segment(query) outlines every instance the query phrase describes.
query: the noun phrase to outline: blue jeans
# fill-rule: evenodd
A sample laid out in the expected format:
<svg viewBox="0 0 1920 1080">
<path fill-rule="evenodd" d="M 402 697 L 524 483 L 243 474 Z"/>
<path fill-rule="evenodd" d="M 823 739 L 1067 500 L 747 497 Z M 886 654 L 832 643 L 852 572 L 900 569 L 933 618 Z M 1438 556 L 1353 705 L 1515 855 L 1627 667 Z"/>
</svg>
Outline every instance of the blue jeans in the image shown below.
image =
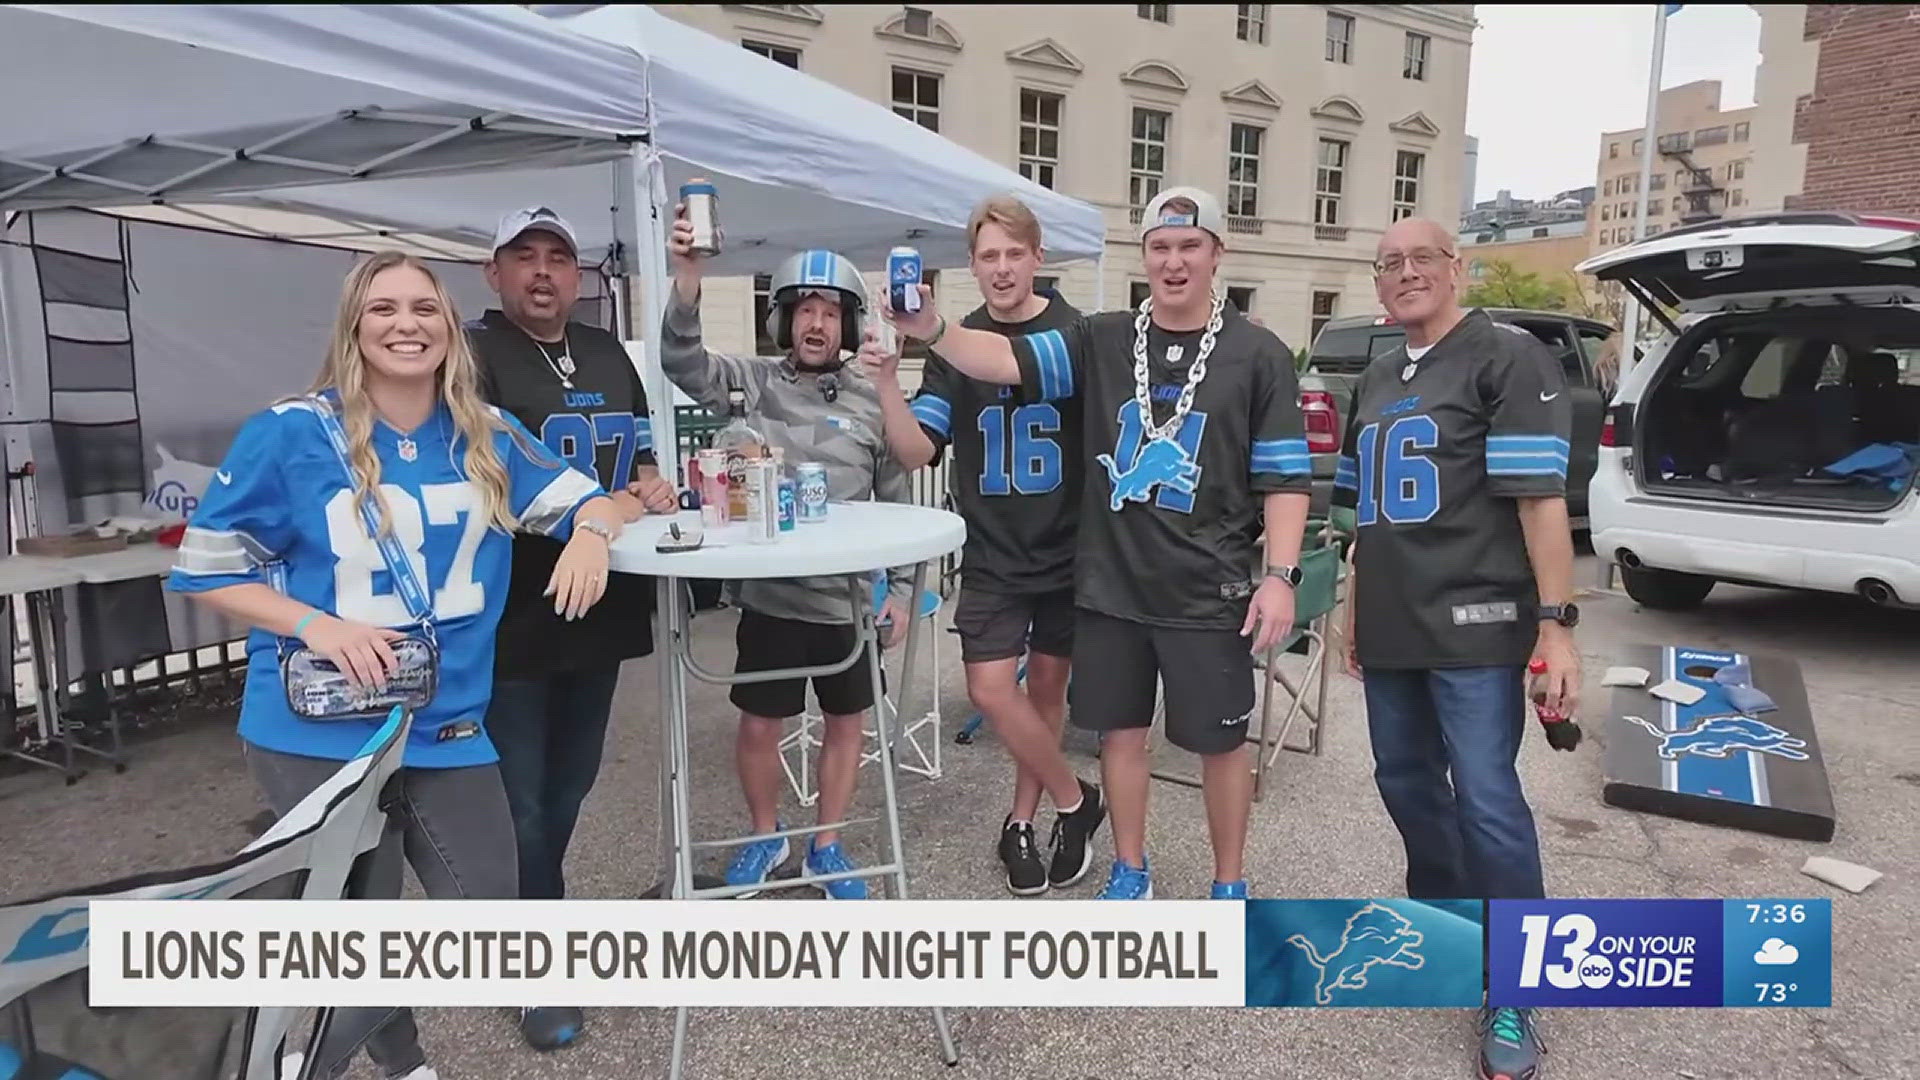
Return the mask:
<svg viewBox="0 0 1920 1080">
<path fill-rule="evenodd" d="M 1536 828 L 1515 765 L 1528 720 L 1523 666 L 1454 669 L 1365 670 L 1364 684 L 1377 787 L 1406 847 L 1408 897 L 1415 899 L 1539 899 L 1545 894 Z"/>
<path fill-rule="evenodd" d="M 544 678 L 496 680 L 486 720 L 487 732 L 496 748 L 518 844 L 521 899 L 562 899 L 565 895 L 563 864 L 582 804 L 595 783 L 601 763 L 611 705 L 619 675 L 618 666 L 552 674 Z"/>
</svg>

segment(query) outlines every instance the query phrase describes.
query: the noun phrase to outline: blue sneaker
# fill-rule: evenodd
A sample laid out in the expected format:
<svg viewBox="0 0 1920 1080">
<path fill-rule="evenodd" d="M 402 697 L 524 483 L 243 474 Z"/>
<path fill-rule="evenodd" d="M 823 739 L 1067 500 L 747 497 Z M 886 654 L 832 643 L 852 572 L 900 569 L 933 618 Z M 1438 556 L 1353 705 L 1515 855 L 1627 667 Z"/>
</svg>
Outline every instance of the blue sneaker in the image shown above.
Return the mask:
<svg viewBox="0 0 1920 1080">
<path fill-rule="evenodd" d="M 1479 1019 L 1480 1034 L 1479 1075 L 1485 1080 L 1536 1080 L 1540 1071 L 1540 1058 L 1545 1048 L 1537 1033 L 1534 1010 L 1522 1008 L 1496 1008 L 1482 1007 Z"/>
<path fill-rule="evenodd" d="M 1248 889 L 1246 881 L 1242 879 L 1234 882 L 1226 883 L 1216 881 L 1212 883 L 1210 899 L 1217 900 L 1248 900 Z"/>
<path fill-rule="evenodd" d="M 809 874 L 827 874 L 848 872 L 858 869 L 845 854 L 840 844 L 836 841 L 823 848 L 816 848 L 810 843 L 805 867 Z M 841 900 L 863 900 L 868 898 L 868 890 L 865 880 L 856 878 L 844 878 L 819 885 L 829 898 Z"/>
<path fill-rule="evenodd" d="M 735 857 L 725 874 L 726 883 L 730 886 L 765 884 L 773 870 L 786 863 L 791 854 L 789 838 L 781 837 L 748 843 L 739 848 Z M 758 895 L 759 890 L 737 894 L 740 900 Z M 779 824 L 775 825 L 776 832 L 785 827 Z"/>
<path fill-rule="evenodd" d="M 1142 867 L 1133 867 L 1118 858 L 1113 862 L 1107 884 L 1095 898 L 1102 900 L 1150 900 L 1154 896 L 1147 860 L 1143 857 Z"/>
</svg>

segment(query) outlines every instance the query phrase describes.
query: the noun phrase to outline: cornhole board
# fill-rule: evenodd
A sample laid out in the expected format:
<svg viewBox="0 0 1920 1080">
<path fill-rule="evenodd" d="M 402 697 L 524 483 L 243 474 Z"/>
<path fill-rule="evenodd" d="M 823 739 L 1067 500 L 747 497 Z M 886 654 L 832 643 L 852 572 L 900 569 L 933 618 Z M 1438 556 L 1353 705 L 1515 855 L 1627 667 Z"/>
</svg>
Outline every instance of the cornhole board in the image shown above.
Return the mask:
<svg viewBox="0 0 1920 1080">
<path fill-rule="evenodd" d="M 1831 841 L 1835 827 L 1835 807 L 1804 684 L 1796 662 L 1785 656 L 1728 652 L 1682 646 L 1636 644 L 1613 662 L 1641 667 L 1653 673 L 1647 688 L 1615 687 L 1608 725 L 1603 801 L 1620 808 L 1804 840 Z M 1778 709 L 1743 717 L 1712 678 L 1720 668 L 1743 662 L 1750 665 L 1754 686 L 1772 698 Z M 1702 689 L 1706 695 L 1691 706 L 1653 696 L 1648 690 L 1669 678 Z"/>
</svg>

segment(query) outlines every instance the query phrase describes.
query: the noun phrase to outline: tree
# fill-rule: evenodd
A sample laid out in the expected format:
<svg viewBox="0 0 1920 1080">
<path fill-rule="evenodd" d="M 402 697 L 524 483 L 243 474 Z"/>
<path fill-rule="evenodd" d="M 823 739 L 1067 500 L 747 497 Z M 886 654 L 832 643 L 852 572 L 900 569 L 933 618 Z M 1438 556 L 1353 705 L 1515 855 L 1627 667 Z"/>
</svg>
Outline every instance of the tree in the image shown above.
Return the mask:
<svg viewBox="0 0 1920 1080">
<path fill-rule="evenodd" d="M 1483 264 L 1483 276 L 1466 292 L 1465 303 L 1470 306 L 1559 311 L 1566 310 L 1570 302 L 1565 286 L 1545 280 L 1538 272 L 1520 270 L 1505 260 L 1493 259 Z"/>
</svg>

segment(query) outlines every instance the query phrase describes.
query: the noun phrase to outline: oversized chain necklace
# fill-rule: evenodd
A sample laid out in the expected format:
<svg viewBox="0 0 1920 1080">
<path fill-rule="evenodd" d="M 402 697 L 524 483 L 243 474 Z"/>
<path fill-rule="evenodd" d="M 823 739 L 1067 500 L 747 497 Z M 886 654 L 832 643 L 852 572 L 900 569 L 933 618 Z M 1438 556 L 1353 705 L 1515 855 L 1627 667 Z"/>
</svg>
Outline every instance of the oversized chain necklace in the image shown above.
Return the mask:
<svg viewBox="0 0 1920 1080">
<path fill-rule="evenodd" d="M 1151 319 L 1152 299 L 1150 295 L 1142 300 L 1135 321 L 1133 342 L 1135 398 L 1147 442 L 1174 439 L 1191 408 L 1197 389 L 1207 374 L 1207 362 L 1223 324 L 1224 296 L 1216 287 L 1211 294 L 1211 313 L 1185 384 L 1176 402 L 1172 415 L 1165 424 L 1154 424 L 1152 410 L 1147 340 Z"/>
</svg>

